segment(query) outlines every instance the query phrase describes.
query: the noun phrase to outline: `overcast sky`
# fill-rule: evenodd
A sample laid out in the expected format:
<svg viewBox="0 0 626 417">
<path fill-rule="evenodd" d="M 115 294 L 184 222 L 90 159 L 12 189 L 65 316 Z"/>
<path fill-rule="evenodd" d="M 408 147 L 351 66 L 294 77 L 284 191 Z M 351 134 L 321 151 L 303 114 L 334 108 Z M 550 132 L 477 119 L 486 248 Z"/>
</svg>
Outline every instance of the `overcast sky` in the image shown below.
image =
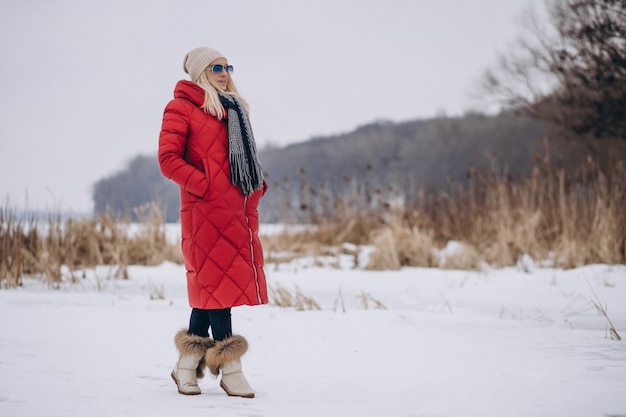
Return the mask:
<svg viewBox="0 0 626 417">
<path fill-rule="evenodd" d="M 92 209 L 91 191 L 93 183 L 122 169 L 137 154 L 156 154 L 163 107 L 171 99 L 175 82 L 188 76 L 181 70 L 184 54 L 197 46 L 209 46 L 221 50 L 235 67 L 234 78 L 241 92 L 251 104 L 253 129 L 259 148 L 269 143 L 283 145 L 319 136 L 345 132 L 378 119 L 398 121 L 432 117 L 438 114 L 458 115 L 478 107 L 471 94 L 484 70 L 495 64 L 496 59 L 522 31 L 518 20 L 522 11 L 530 6 L 541 7 L 543 0 L 257 0 L 212 1 L 208 0 L 0 0 L 0 157 L 0 198 L 9 198 L 12 206 L 86 212 Z"/>
</svg>

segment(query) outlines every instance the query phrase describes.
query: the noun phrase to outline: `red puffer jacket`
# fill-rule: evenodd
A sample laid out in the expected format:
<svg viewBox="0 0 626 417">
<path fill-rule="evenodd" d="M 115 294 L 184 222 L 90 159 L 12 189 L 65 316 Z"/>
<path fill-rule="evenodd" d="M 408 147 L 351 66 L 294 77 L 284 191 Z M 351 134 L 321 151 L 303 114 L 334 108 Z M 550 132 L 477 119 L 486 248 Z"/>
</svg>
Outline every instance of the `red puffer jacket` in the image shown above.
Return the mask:
<svg viewBox="0 0 626 417">
<path fill-rule="evenodd" d="M 268 303 L 263 261 L 263 255 L 258 233 L 259 224 L 257 206 L 267 186 L 247 197 L 230 180 L 230 165 L 228 155 L 228 139 L 226 123 L 203 111 L 200 107 L 204 101 L 204 91 L 194 83 L 182 80 L 177 83 L 174 93 L 174 100 L 170 101 L 165 108 L 159 142 L 158 158 L 162 174 L 180 186 L 180 218 L 182 230 L 182 247 L 187 273 L 187 284 L 190 307 L 205 309 L 218 309 L 242 305 L 255 305 Z"/>
</svg>

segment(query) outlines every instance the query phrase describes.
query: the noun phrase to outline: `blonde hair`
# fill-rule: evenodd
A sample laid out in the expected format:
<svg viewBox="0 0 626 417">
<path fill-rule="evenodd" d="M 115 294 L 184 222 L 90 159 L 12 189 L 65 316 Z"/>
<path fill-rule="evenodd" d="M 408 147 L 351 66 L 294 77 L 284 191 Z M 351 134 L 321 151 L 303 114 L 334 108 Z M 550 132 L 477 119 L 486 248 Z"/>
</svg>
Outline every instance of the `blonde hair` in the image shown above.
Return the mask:
<svg viewBox="0 0 626 417">
<path fill-rule="evenodd" d="M 203 105 L 201 107 L 204 111 L 211 114 L 221 120 L 225 114 L 225 110 L 219 99 L 218 92 L 236 97 L 241 101 L 247 112 L 249 109 L 248 103 L 241 97 L 231 77 L 230 76 L 225 91 L 220 90 L 210 82 L 210 76 L 211 68 L 207 67 L 201 74 L 196 82 L 196 84 L 202 88 L 205 93 L 205 97 Z"/>
</svg>

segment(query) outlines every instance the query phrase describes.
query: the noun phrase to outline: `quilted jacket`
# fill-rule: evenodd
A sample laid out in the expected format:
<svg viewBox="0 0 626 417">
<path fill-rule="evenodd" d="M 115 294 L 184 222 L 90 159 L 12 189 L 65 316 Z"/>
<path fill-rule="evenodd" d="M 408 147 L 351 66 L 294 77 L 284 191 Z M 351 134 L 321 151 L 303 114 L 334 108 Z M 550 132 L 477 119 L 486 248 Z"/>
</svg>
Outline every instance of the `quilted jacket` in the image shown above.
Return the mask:
<svg viewBox="0 0 626 417">
<path fill-rule="evenodd" d="M 257 206 L 268 185 L 247 197 L 230 180 L 230 165 L 228 155 L 228 141 L 226 120 L 221 121 L 200 109 L 204 99 L 204 91 L 191 81 L 178 81 L 174 93 L 174 99 L 165 107 L 159 141 L 158 158 L 162 174 L 180 186 L 180 218 L 182 233 L 182 250 L 185 262 L 189 302 L 191 307 L 203 309 L 218 309 L 242 305 L 255 305 L 268 303 L 263 261 L 263 255 L 258 233 L 259 224 Z"/>
</svg>

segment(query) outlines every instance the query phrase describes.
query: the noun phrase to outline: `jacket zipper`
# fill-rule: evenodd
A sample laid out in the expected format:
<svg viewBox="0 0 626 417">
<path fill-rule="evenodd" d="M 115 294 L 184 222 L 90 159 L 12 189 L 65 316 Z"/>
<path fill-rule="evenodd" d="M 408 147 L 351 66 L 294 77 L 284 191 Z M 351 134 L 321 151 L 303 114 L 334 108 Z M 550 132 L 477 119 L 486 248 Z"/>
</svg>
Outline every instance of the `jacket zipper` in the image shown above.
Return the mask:
<svg viewBox="0 0 626 417">
<path fill-rule="evenodd" d="M 258 303 L 261 304 L 261 299 L 258 279 L 258 275 L 257 270 L 255 264 L 254 252 L 253 243 L 253 235 L 252 230 L 249 223 L 249 219 L 247 213 L 247 206 L 248 196 L 244 196 L 244 215 L 249 234 L 249 241 L 251 257 L 251 265 L 254 272 L 254 276 Z"/>
</svg>

